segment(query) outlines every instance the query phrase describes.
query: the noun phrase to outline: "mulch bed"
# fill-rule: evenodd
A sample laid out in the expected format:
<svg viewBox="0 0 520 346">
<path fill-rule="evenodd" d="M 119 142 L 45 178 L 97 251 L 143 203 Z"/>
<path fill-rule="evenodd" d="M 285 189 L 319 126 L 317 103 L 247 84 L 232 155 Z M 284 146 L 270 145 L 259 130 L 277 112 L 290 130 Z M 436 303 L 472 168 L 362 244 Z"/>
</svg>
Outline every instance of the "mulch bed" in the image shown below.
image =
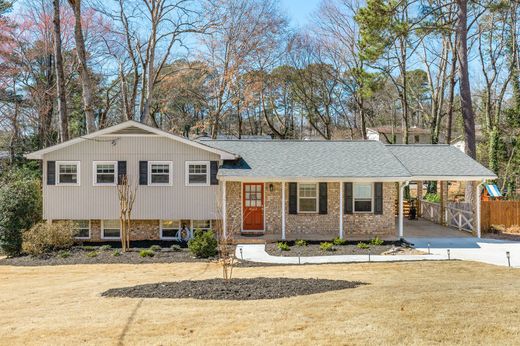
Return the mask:
<svg viewBox="0 0 520 346">
<path fill-rule="evenodd" d="M 181 248 L 180 251 L 173 251 L 168 248 L 155 252 L 153 257 L 142 257 L 138 254 L 141 249 L 132 248 L 129 252 L 123 253 L 118 249 L 101 250 L 98 246 L 95 250 L 90 249 L 86 250 L 81 247 L 75 247 L 67 252 L 68 257 L 64 257 L 62 253 L 58 252 L 36 257 L 34 256 L 21 256 L 17 257 L 0 259 L 0 265 L 27 266 L 67 265 L 82 264 L 133 264 L 156 263 L 196 262 L 208 262 L 215 259 L 202 259 L 196 258 L 191 254 L 187 248 Z M 88 256 L 93 252 L 97 252 L 96 256 Z M 119 252 L 120 256 L 114 256 L 115 251 Z"/>
<path fill-rule="evenodd" d="M 290 278 L 271 278 L 259 277 L 257 278 L 235 278 L 228 281 L 221 279 L 193 280 L 174 282 L 166 282 L 111 289 L 102 293 L 102 296 L 109 297 L 154 298 L 174 298 L 178 299 L 187 298 L 206 300 L 245 300 L 274 299 L 327 292 L 352 288 L 362 285 L 364 283 L 340 280 Z"/>
<path fill-rule="evenodd" d="M 287 257 L 298 256 L 298 254 L 303 257 L 308 256 L 347 255 L 368 255 L 369 253 L 372 255 L 380 255 L 396 247 L 401 247 L 398 245 L 393 244 L 371 245 L 369 249 L 359 249 L 356 244 L 338 245 L 333 247 L 334 251 L 327 251 L 321 250 L 319 244 L 309 244 L 306 246 L 297 246 L 295 245 L 291 246 L 289 251 L 282 251 L 278 248 L 276 243 L 270 243 L 266 245 L 266 250 L 270 255 Z"/>
</svg>

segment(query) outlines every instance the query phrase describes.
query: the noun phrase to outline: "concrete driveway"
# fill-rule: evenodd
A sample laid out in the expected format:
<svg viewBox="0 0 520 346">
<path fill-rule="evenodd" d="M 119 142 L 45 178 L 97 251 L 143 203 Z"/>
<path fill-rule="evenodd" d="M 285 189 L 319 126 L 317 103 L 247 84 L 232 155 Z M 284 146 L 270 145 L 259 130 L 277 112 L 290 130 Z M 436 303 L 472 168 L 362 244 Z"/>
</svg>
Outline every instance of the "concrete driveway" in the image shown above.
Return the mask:
<svg viewBox="0 0 520 346">
<path fill-rule="evenodd" d="M 417 249 L 428 252 L 428 245 L 431 253 L 447 257 L 447 251 L 449 248 L 451 259 L 469 260 L 503 266 L 508 266 L 506 251 L 510 252 L 511 267 L 520 267 L 520 242 L 490 239 L 481 239 L 474 237 L 405 237 L 406 240 L 414 244 Z"/>
</svg>

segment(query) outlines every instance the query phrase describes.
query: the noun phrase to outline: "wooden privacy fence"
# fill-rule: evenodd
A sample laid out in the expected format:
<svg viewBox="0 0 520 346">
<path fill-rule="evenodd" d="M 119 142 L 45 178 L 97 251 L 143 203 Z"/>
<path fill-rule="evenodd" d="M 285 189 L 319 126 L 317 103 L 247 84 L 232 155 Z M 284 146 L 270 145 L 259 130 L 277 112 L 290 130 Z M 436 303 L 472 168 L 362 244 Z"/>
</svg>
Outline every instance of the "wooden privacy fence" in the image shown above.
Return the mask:
<svg viewBox="0 0 520 346">
<path fill-rule="evenodd" d="M 514 225 L 520 225 L 520 201 L 491 200 L 493 201 L 481 201 L 481 228 L 483 232 L 489 231 L 491 225 L 503 225 L 506 227 L 510 227 Z"/>
</svg>

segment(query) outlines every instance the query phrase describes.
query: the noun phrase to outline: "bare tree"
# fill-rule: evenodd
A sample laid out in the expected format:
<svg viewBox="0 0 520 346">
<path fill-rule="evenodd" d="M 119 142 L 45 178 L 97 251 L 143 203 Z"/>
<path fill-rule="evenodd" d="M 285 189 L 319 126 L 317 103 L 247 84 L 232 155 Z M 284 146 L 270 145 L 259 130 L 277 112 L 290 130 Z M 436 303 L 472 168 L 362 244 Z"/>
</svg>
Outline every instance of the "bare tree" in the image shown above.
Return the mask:
<svg viewBox="0 0 520 346">
<path fill-rule="evenodd" d="M 68 0 L 74 14 L 74 34 L 76 46 L 76 53 L 82 89 L 83 103 L 83 109 L 85 114 L 87 134 L 96 131 L 95 115 L 93 107 L 93 98 L 94 92 L 90 73 L 87 62 L 87 54 L 85 46 L 85 41 L 82 28 L 81 5 L 81 0 Z"/>
<path fill-rule="evenodd" d="M 120 179 L 119 183 L 117 186 L 118 196 L 120 207 L 120 217 L 121 237 L 122 251 L 126 252 L 130 247 L 131 215 L 134 203 L 137 195 L 137 191 L 138 185 L 136 184 L 132 186 L 127 176 L 125 174 L 118 178 Z"/>
<path fill-rule="evenodd" d="M 56 74 L 56 81 L 58 100 L 58 108 L 60 123 L 60 140 L 63 142 L 69 140 L 67 103 L 66 99 L 65 80 L 62 51 L 61 29 L 60 8 L 60 0 L 53 0 L 53 4 L 54 14 L 53 18 L 54 38 L 54 50 Z"/>
</svg>

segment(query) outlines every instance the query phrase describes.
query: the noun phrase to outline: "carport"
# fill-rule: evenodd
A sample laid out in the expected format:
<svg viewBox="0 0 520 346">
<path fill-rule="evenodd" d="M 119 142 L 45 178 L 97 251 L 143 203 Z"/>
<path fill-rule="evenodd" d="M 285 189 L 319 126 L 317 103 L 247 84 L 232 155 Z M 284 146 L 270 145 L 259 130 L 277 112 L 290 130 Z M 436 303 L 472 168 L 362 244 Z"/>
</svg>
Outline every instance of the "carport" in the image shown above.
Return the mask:
<svg viewBox="0 0 520 346">
<path fill-rule="evenodd" d="M 462 213 L 455 215 L 451 214 L 446 208 L 447 196 L 447 185 L 449 181 L 473 182 L 476 190 L 477 201 L 479 201 L 470 213 L 473 219 L 471 231 L 480 238 L 480 198 L 483 182 L 497 178 L 494 173 L 453 146 L 447 145 L 417 145 L 386 145 L 393 154 L 410 173 L 410 180 L 399 184 L 399 204 L 397 230 L 398 238 L 420 237 L 451 237 L 460 238 L 473 236 L 469 233 L 446 227 L 446 223 L 453 225 L 452 218 L 459 228 L 464 228 L 463 221 L 469 217 Z M 403 208 L 405 187 L 413 180 L 421 187 L 424 181 L 438 181 L 440 199 L 439 224 L 423 219 L 412 221 L 405 220 Z"/>
</svg>

